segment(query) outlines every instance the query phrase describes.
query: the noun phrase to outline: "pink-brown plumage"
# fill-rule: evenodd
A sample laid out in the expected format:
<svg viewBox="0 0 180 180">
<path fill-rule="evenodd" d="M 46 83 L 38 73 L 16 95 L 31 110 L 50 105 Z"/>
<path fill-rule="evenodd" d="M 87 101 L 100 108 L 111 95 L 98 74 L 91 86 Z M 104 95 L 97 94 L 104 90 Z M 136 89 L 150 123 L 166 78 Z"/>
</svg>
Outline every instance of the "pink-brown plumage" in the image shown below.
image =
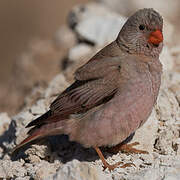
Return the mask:
<svg viewBox="0 0 180 180">
<path fill-rule="evenodd" d="M 57 134 L 69 134 L 70 140 L 79 142 L 86 147 L 113 146 L 119 144 L 139 128 L 148 118 L 156 101 L 160 85 L 162 68 L 159 59 L 159 55 L 162 49 L 163 43 L 163 37 L 162 32 L 163 22 L 162 18 L 157 12 L 152 9 L 143 9 L 138 11 L 130 17 L 121 30 L 116 40 L 100 51 L 83 66 L 76 70 L 75 75 L 75 82 L 61 94 L 57 98 L 51 105 L 49 110 L 46 114 L 31 122 L 27 127 L 34 126 L 29 132 L 29 137 L 16 147 L 16 149 L 35 139 Z"/>
</svg>

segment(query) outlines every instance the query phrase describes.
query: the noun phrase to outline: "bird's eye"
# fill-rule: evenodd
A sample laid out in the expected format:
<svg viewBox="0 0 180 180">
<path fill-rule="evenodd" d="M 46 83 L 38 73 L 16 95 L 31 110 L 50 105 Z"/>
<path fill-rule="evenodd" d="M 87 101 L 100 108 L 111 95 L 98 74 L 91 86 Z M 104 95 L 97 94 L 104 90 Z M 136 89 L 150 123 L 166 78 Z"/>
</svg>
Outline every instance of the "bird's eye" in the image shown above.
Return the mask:
<svg viewBox="0 0 180 180">
<path fill-rule="evenodd" d="M 141 31 L 145 29 L 145 26 L 144 25 L 140 25 L 139 28 Z"/>
</svg>

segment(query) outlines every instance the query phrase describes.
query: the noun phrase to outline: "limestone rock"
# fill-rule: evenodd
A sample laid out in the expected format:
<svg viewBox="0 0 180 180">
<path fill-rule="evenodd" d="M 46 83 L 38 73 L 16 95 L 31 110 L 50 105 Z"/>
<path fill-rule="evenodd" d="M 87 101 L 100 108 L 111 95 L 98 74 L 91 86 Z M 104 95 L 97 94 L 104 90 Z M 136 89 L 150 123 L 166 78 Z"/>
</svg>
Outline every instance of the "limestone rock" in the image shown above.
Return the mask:
<svg viewBox="0 0 180 180">
<path fill-rule="evenodd" d="M 30 110 L 33 115 L 40 115 L 46 112 L 47 110 L 46 106 L 45 105 L 44 100 L 38 100 L 36 104 L 32 106 Z"/>
<path fill-rule="evenodd" d="M 168 20 L 164 18 L 163 23 L 163 32 L 164 44 L 168 45 L 173 47 L 175 43 L 174 44 L 174 40 L 173 40 L 176 33 L 175 32 L 175 28 L 176 26 L 168 21 Z"/>
<path fill-rule="evenodd" d="M 4 179 L 19 177 L 25 177 L 23 176 L 27 175 L 26 169 L 22 167 L 22 165 L 23 163 L 17 161 L 13 162 L 9 160 L 0 160 L 0 178 L 6 178 Z"/>
<path fill-rule="evenodd" d="M 86 55 L 90 54 L 92 51 L 91 47 L 89 45 L 83 44 L 79 44 L 72 48 L 71 49 L 69 52 L 68 59 L 71 61 L 77 61 L 86 57 Z"/>
<path fill-rule="evenodd" d="M 49 163 L 48 162 L 43 160 L 44 161 L 40 161 L 42 162 L 36 164 L 35 169 L 36 167 L 34 175 L 34 179 L 44 179 L 51 175 L 51 174 L 55 174 L 58 167 L 58 165 Z"/>
<path fill-rule="evenodd" d="M 145 124 L 136 131 L 135 135 L 132 140 L 131 143 L 135 142 L 139 142 L 139 145 L 135 148 L 147 151 L 150 153 L 152 153 L 154 150 L 154 144 L 156 139 L 156 135 L 158 128 L 158 118 L 157 120 L 155 109 L 153 109 L 153 110 L 150 117 L 148 119 Z"/>
<path fill-rule="evenodd" d="M 99 180 L 103 179 L 106 180 L 111 180 L 112 178 L 105 175 L 101 170 L 96 167 L 91 166 L 87 163 L 83 162 L 80 162 L 76 160 L 73 160 L 73 161 L 66 164 L 62 167 L 59 168 L 59 169 L 53 177 L 54 180 L 60 180 L 58 179 L 65 180 Z M 48 177 L 47 179 L 49 179 Z"/>
<path fill-rule="evenodd" d="M 169 71 L 173 69 L 174 65 L 174 60 L 172 54 L 170 52 L 169 48 L 166 46 L 164 46 L 161 55 L 160 53 L 160 57 L 159 57 L 161 62 L 163 66 L 163 71 Z"/>
<path fill-rule="evenodd" d="M 97 4 L 90 4 L 86 6 L 84 6 L 84 10 L 83 12 L 78 9 L 81 9 L 81 6 L 76 7 L 72 12 L 74 20 L 75 19 L 76 19 L 76 23 L 75 30 L 80 37 L 80 38 L 99 46 L 103 46 L 105 44 L 109 43 L 114 40 L 115 40 L 121 28 L 126 20 L 126 18 L 112 12 L 106 8 L 101 6 Z M 71 22 L 71 18 L 70 20 L 70 24 Z"/>
<path fill-rule="evenodd" d="M 48 88 L 45 91 L 44 96 L 45 98 L 49 98 L 53 96 L 56 96 L 64 90 L 69 84 L 66 80 L 66 79 L 63 74 L 58 74 L 60 75 L 55 76 L 49 84 Z"/>
<path fill-rule="evenodd" d="M 179 127 L 176 125 L 180 124 L 180 110 L 178 102 L 173 93 L 167 90 L 164 89 L 160 91 L 160 94 L 158 100 L 158 104 L 157 109 L 156 109 L 159 121 L 159 123 L 158 138 L 156 139 L 155 148 L 162 154 L 175 154 L 177 150 L 175 141 L 179 138 Z"/>
<path fill-rule="evenodd" d="M 178 72 L 180 72 L 180 60 L 179 62 L 180 56 L 180 46 L 175 46 L 170 49 L 172 56 L 173 56 L 175 65 L 174 70 Z"/>
<path fill-rule="evenodd" d="M 74 32 L 69 28 L 65 25 L 61 27 L 60 27 L 58 31 L 56 33 L 54 39 L 56 46 L 61 49 L 69 49 L 73 47 L 74 45 L 75 47 L 76 41 L 76 37 Z"/>
</svg>

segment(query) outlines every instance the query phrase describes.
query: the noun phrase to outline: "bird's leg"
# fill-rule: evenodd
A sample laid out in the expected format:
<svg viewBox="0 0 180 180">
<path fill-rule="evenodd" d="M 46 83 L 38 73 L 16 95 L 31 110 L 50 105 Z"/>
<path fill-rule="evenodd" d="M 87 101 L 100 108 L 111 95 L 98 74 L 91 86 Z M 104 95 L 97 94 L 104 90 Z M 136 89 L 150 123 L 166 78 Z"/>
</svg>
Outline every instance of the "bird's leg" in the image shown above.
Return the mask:
<svg viewBox="0 0 180 180">
<path fill-rule="evenodd" d="M 103 164 L 104 168 L 104 171 L 107 167 L 110 171 L 113 170 L 123 162 L 119 162 L 113 165 L 108 164 L 103 155 L 101 151 L 98 147 L 93 148 L 95 149 L 101 160 Z"/>
<path fill-rule="evenodd" d="M 108 148 L 108 152 L 114 153 L 118 153 L 120 151 L 125 153 L 129 153 L 142 154 L 149 154 L 148 152 L 143 150 L 139 150 L 135 148 L 132 147 L 140 144 L 138 143 L 140 142 L 133 142 L 135 143 L 127 144 L 119 144 L 109 149 Z"/>
<path fill-rule="evenodd" d="M 110 172 L 111 171 L 113 170 L 121 164 L 122 164 L 122 162 L 118 162 L 112 165 L 108 164 L 103 155 L 101 151 L 98 147 L 94 147 L 94 148 L 99 156 L 103 164 L 104 168 L 104 171 L 107 167 L 108 168 Z M 119 167 L 122 168 L 130 167 L 135 164 L 132 163 L 127 163 Z"/>
</svg>

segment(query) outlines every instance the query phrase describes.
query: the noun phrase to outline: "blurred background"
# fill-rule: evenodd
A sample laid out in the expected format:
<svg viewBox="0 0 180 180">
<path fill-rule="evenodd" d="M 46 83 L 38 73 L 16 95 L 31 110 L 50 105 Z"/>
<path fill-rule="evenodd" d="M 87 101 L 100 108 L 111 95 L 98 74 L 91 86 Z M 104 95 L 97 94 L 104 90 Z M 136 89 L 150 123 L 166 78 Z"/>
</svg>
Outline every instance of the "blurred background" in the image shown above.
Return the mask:
<svg viewBox="0 0 180 180">
<path fill-rule="evenodd" d="M 164 25 L 165 27 L 165 42 L 168 42 L 168 46 L 178 45 L 180 42 L 180 25 L 179 21 L 180 15 L 180 4 L 179 0 L 167 0 L 166 3 L 162 0 L 153 0 L 149 1 L 143 0 L 126 0 L 128 1 L 120 0 L 55 0 L 50 2 L 49 0 L 29 0 L 31 1 L 21 0 L 16 1 L 8 0 L 1 0 L 0 3 L 0 112 L 7 112 L 11 115 L 16 113 L 23 108 L 25 104 L 31 104 L 35 103 L 37 98 L 39 98 L 42 91 L 47 87 L 49 82 L 57 73 L 64 72 L 64 68 L 70 63 L 69 60 L 67 64 L 67 53 L 70 59 L 79 60 L 83 53 L 91 52 L 91 57 L 93 53 L 92 47 L 102 48 L 105 44 L 105 42 L 98 44 L 98 35 L 95 34 L 94 42 L 88 39 L 88 35 L 92 35 L 90 31 L 94 28 L 96 33 L 100 29 L 96 21 L 93 28 L 85 27 L 82 24 L 90 17 L 97 17 L 106 16 L 106 11 L 113 16 L 119 14 L 126 18 L 138 9 L 146 7 L 152 7 L 159 11 L 165 21 Z M 112 28 L 106 30 L 110 32 L 101 39 L 106 39 L 106 36 L 111 35 Z M 89 5 L 95 2 L 99 4 Z M 73 8 L 79 4 L 78 8 Z M 108 40 L 112 41 L 111 36 Z M 99 34 L 103 36 L 103 32 Z M 86 54 L 86 61 L 88 58 Z M 68 77 L 65 73 L 66 79 Z"/>
<path fill-rule="evenodd" d="M 62 24 L 65 24 L 67 15 L 71 8 L 75 5 L 81 3 L 85 3 L 89 0 L 55 0 L 51 4 L 49 0 L 32 0 L 28 1 L 22 0 L 15 1 L 7 0 L 2 0 L 0 3 L 0 63 L 0 84 L 6 83 L 9 78 L 12 68 L 13 63 L 19 56 L 22 52 L 26 50 L 29 42 L 34 38 L 47 39 L 51 38 L 53 35 Z"/>
<path fill-rule="evenodd" d="M 30 90 L 29 88 L 33 85 L 32 83 L 24 85 L 23 86 L 18 84 L 14 81 L 22 81 L 19 75 L 17 75 L 15 68 L 20 65 L 15 65 L 20 62 L 18 62 L 23 52 L 27 52 L 30 45 L 33 40 L 37 39 L 41 39 L 45 40 L 52 39 L 55 33 L 58 29 L 62 25 L 66 23 L 68 13 L 72 7 L 80 3 L 82 4 L 88 2 L 88 0 L 54 0 L 53 3 L 48 0 L 32 0 L 28 1 L 24 0 L 15 1 L 7 0 L 2 0 L 0 3 L 0 112 L 6 111 L 14 113 L 18 109 L 20 104 L 22 104 L 23 98 Z"/>
</svg>

